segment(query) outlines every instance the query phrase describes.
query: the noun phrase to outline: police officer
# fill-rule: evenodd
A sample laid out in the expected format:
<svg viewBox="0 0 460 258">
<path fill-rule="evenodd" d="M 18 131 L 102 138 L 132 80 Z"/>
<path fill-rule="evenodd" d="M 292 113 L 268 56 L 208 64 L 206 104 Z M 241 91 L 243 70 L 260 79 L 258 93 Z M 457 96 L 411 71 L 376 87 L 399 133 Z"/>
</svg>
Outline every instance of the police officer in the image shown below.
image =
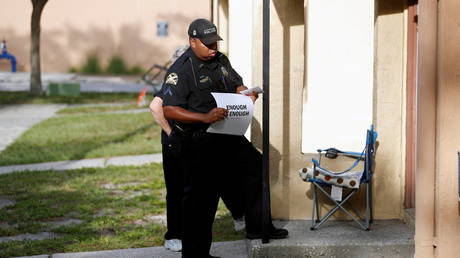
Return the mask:
<svg viewBox="0 0 460 258">
<path fill-rule="evenodd" d="M 156 95 L 150 104 L 150 110 L 156 122 L 162 128 L 161 137 L 164 176 L 167 193 L 166 195 L 167 225 L 167 231 L 164 237 L 165 238 L 164 247 L 169 250 L 174 251 L 182 251 L 182 202 L 184 186 L 183 180 L 181 156 L 185 153 L 181 153 L 179 143 L 169 142 L 170 138 L 174 141 L 178 140 L 176 136 L 172 135 L 172 128 L 168 121 L 164 118 L 162 104 L 163 106 L 163 98 L 164 90 L 169 87 L 163 87 Z M 239 231 L 244 229 L 244 192 L 236 192 L 228 190 L 222 193 L 221 197 L 232 216 L 234 220 L 234 230 Z"/>
<path fill-rule="evenodd" d="M 226 56 L 217 51 L 217 41 L 223 40 L 218 36 L 216 26 L 206 19 L 197 19 L 190 24 L 188 32 L 190 47 L 172 66 L 168 71 L 165 82 L 164 101 L 163 111 L 166 118 L 174 121 L 173 128 L 173 139 L 176 133 L 182 138 L 181 147 L 183 152 L 188 154 L 183 157 L 184 165 L 183 231 L 182 250 L 183 257 L 210 257 L 209 252 L 212 240 L 212 226 L 220 194 L 233 189 L 237 195 L 243 188 L 246 202 L 245 208 L 247 238 L 261 238 L 262 225 L 261 176 L 261 156 L 243 136 L 238 136 L 206 133 L 206 128 L 212 123 L 226 118 L 228 110 L 216 107 L 216 103 L 210 92 L 237 93 L 247 88 L 243 84 L 242 79 L 234 70 Z M 288 234 L 287 230 L 274 228 L 271 224 L 270 238 L 285 238 Z M 253 93 L 250 97 L 254 102 L 258 97 Z"/>
</svg>

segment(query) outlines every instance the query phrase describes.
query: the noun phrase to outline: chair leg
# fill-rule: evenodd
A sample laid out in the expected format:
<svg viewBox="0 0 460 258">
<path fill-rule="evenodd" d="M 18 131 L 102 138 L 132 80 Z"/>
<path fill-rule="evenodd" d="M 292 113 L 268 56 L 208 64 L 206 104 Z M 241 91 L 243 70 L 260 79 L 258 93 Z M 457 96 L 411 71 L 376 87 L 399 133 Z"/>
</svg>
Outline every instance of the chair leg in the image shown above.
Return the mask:
<svg viewBox="0 0 460 258">
<path fill-rule="evenodd" d="M 315 227 L 315 229 L 322 225 L 327 219 L 331 216 L 339 209 L 340 209 L 353 219 L 363 230 L 368 230 L 368 227 L 363 224 L 363 223 L 347 210 L 341 205 L 345 204 L 357 191 L 355 190 L 351 191 L 340 203 L 333 199 L 325 190 L 318 186 L 318 189 L 332 201 L 336 206 L 328 212 L 325 216 L 320 219 L 320 223 L 318 223 Z"/>
<path fill-rule="evenodd" d="M 311 222 L 312 220 L 312 225 L 310 229 L 313 230 L 315 229 L 315 225 L 319 217 L 318 213 L 319 214 L 317 210 L 318 210 L 318 203 L 316 190 L 316 186 L 315 184 L 311 184 L 313 185 L 313 198 L 312 213 Z M 316 213 L 316 219 L 315 216 L 315 211 Z"/>
<path fill-rule="evenodd" d="M 315 188 L 315 201 L 316 205 L 315 203 L 316 211 L 316 218 L 315 222 L 317 223 L 320 222 L 320 211 L 319 202 L 316 189 L 316 185 Z"/>
<path fill-rule="evenodd" d="M 366 227 L 369 228 L 371 217 L 371 206 L 370 197 L 371 199 L 370 192 L 370 185 L 368 182 L 366 185 L 366 204 L 365 219 Z"/>
<path fill-rule="evenodd" d="M 369 223 L 372 224 L 373 222 L 373 200 L 372 185 L 372 181 L 371 179 L 368 183 L 369 191 L 369 202 L 370 218 Z"/>
</svg>

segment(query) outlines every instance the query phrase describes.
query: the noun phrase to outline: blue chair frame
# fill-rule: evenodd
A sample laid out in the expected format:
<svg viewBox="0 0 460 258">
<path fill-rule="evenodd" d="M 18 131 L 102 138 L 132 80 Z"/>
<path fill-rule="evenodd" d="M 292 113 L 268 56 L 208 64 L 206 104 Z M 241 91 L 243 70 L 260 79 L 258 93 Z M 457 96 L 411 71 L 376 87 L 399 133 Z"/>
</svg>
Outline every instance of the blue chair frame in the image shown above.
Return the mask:
<svg viewBox="0 0 460 258">
<path fill-rule="evenodd" d="M 364 162 L 363 170 L 363 174 L 360 181 L 360 187 L 357 189 L 352 189 L 343 197 L 341 201 L 336 201 L 323 187 L 331 187 L 333 184 L 318 179 L 314 177 L 308 178 L 308 182 L 313 183 L 313 198 L 312 223 L 311 230 L 316 230 L 335 213 L 339 209 L 343 211 L 355 221 L 362 229 L 366 231 L 370 229 L 370 225 L 373 221 L 372 196 L 372 177 L 374 170 L 374 161 L 376 149 L 376 145 L 377 133 L 372 125 L 366 134 L 366 144 L 363 152 L 359 153 L 358 152 L 342 151 L 334 148 L 322 149 L 318 149 L 319 160 L 312 159 L 313 165 L 313 171 L 317 171 L 318 168 L 329 172 L 336 173 L 321 167 L 321 156 L 325 155 L 327 157 L 334 158 L 339 155 L 354 159 L 356 160 L 351 167 L 341 173 L 350 171 L 357 166 L 360 162 Z M 361 219 L 361 214 L 352 208 L 356 216 L 346 209 L 345 209 L 344 205 L 363 185 L 366 189 L 365 204 L 366 205 L 364 219 Z M 320 217 L 320 208 L 318 204 L 318 190 L 330 199 L 335 205 L 332 209 L 327 212 L 324 216 Z M 331 157 L 330 153 L 335 154 Z"/>
</svg>

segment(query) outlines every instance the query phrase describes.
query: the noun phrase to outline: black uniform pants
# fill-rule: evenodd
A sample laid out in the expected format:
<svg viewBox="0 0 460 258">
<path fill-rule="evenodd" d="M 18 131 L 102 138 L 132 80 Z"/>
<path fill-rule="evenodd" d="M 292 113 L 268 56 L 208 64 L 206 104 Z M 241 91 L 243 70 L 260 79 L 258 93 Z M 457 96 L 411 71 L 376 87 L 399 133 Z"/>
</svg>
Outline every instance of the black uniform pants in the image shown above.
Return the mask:
<svg viewBox="0 0 460 258">
<path fill-rule="evenodd" d="M 164 237 L 166 240 L 173 239 L 182 239 L 182 201 L 184 185 L 182 169 L 181 165 L 180 158 L 173 150 L 171 144 L 163 144 L 162 147 L 163 167 L 166 190 L 166 204 L 167 226 L 167 231 Z"/>
<path fill-rule="evenodd" d="M 242 196 L 240 201 L 245 204 L 246 227 L 248 233 L 260 233 L 262 229 L 262 183 L 261 179 L 262 173 L 262 155 L 242 136 L 233 136 L 203 133 L 198 136 L 194 135 L 185 148 L 188 154 L 184 159 L 184 174 L 183 225 L 182 253 L 183 257 L 199 258 L 208 256 L 212 241 L 212 226 L 220 195 L 232 193 Z"/>
<path fill-rule="evenodd" d="M 183 221 L 182 216 L 182 202 L 184 194 L 184 180 L 183 165 L 187 162 L 183 161 L 184 155 L 188 155 L 186 150 L 187 142 L 184 138 L 184 135 L 179 135 L 174 131 L 168 140 L 168 144 L 163 144 L 162 147 L 163 165 L 164 175 L 167 193 L 166 196 L 167 223 L 167 231 L 165 235 L 165 239 L 182 239 L 182 225 Z M 236 219 L 243 217 L 245 211 L 244 196 L 244 191 L 236 191 L 231 187 L 227 187 L 221 190 L 221 197 L 227 207 L 231 213 L 233 218 Z"/>
</svg>

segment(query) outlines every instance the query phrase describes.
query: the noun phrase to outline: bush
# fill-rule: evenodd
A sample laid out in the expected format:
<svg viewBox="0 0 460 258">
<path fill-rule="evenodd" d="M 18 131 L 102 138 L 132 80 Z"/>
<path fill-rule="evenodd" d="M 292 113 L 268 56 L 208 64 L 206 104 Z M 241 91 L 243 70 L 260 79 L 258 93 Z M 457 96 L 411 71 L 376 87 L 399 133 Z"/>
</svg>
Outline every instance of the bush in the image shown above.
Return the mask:
<svg viewBox="0 0 460 258">
<path fill-rule="evenodd" d="M 121 57 L 117 56 L 114 56 L 110 59 L 106 72 L 110 74 L 127 74 L 128 72 L 124 61 Z"/>
<path fill-rule="evenodd" d="M 102 71 L 99 59 L 96 55 L 91 55 L 87 57 L 87 60 L 84 66 L 83 67 L 82 66 L 81 73 L 86 74 L 100 74 Z"/>
<path fill-rule="evenodd" d="M 69 73 L 77 73 L 78 71 L 78 69 L 74 67 L 70 67 L 69 69 Z"/>
<path fill-rule="evenodd" d="M 144 69 L 140 66 L 138 65 L 134 65 L 136 66 L 131 67 L 129 71 L 129 74 L 136 75 L 141 75 L 145 73 Z"/>
</svg>

